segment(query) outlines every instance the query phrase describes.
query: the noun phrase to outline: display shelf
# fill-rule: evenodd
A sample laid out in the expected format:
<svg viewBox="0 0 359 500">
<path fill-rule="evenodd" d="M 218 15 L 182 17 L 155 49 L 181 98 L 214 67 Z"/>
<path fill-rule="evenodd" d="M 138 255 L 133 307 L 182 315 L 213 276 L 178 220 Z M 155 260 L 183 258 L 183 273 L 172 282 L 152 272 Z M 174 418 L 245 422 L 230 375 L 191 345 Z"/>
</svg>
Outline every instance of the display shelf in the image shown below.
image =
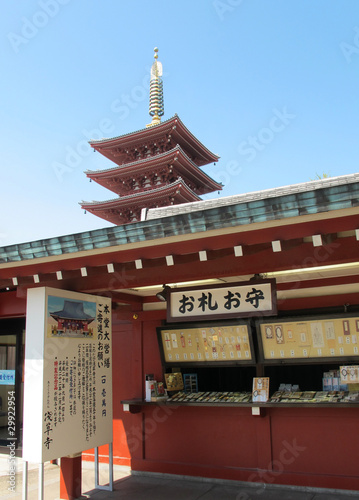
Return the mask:
<svg viewBox="0 0 359 500">
<path fill-rule="evenodd" d="M 150 406 L 188 407 L 205 407 L 250 408 L 254 407 L 267 408 L 359 408 L 359 402 L 343 403 L 330 403 L 326 402 L 320 403 L 270 403 L 272 402 L 260 403 L 251 402 L 243 403 L 219 403 L 197 402 L 173 402 L 169 400 L 161 402 L 149 402 L 139 399 L 135 399 L 131 400 L 125 400 L 121 401 L 121 404 L 129 406 L 130 413 L 138 413 L 141 411 L 141 407 Z"/>
<path fill-rule="evenodd" d="M 268 317 L 255 320 L 215 321 L 204 323 L 168 324 L 157 328 L 158 339 L 163 371 L 175 370 L 184 372 L 183 377 L 191 378 L 197 375 L 198 387 L 211 392 L 196 395 L 197 391 L 186 396 L 178 396 L 159 404 L 174 406 L 241 407 L 303 407 L 355 408 L 359 406 L 359 394 L 350 401 L 343 393 L 328 397 L 320 397 L 320 389 L 325 368 L 339 369 L 340 365 L 359 364 L 359 315 L 354 314 L 306 316 L 279 318 Z M 269 398 L 267 402 L 257 402 L 252 400 L 252 381 L 256 378 L 269 378 L 271 386 L 271 394 L 275 387 L 281 388 L 283 381 L 291 380 L 295 386 L 303 388 L 301 394 L 316 394 L 313 400 L 303 397 L 288 396 Z M 240 392 L 224 392 L 223 387 L 228 391 L 237 391 L 238 387 L 249 392 L 250 396 L 243 399 Z M 131 404 L 141 406 L 144 402 Z M 308 389 L 315 386 L 315 392 Z"/>
</svg>

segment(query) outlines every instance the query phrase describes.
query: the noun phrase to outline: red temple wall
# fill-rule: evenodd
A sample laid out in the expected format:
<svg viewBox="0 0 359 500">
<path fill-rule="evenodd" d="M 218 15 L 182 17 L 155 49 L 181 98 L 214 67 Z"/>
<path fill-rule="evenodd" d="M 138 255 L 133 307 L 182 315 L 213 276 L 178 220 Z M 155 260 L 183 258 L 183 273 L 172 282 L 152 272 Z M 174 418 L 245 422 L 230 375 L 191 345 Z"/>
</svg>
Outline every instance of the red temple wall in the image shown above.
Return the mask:
<svg viewBox="0 0 359 500">
<path fill-rule="evenodd" d="M 251 408 L 231 407 L 187 407 L 143 406 L 137 415 L 124 411 L 120 401 L 143 397 L 145 373 L 153 373 L 158 380 L 163 378 L 156 329 L 161 323 L 161 319 L 133 319 L 124 321 L 115 308 L 113 316 L 113 391 L 114 464 L 127 465 L 136 470 L 271 483 L 351 489 L 359 489 L 359 475 L 356 464 L 359 446 L 359 435 L 357 431 L 358 408 L 277 408 L 267 408 L 258 416 L 252 416 Z M 352 294 L 286 301 L 280 305 L 283 310 L 299 309 L 310 313 L 310 308 L 317 307 L 340 306 L 346 303 L 359 304 L 358 294 Z M 10 291 L 0 300 L 0 317 L 25 316 L 25 300 L 17 299 Z M 108 449 L 104 446 L 100 448 L 100 459 L 107 461 Z M 84 459 L 93 460 L 93 449 L 83 453 Z M 152 315 L 157 318 L 165 319 L 165 311 Z"/>
<path fill-rule="evenodd" d="M 26 313 L 26 298 L 16 298 L 16 292 L 10 291 L 7 292 L 1 293 L 0 298 L 0 318 L 24 317 Z"/>
<path fill-rule="evenodd" d="M 145 321 L 135 320 L 125 324 L 115 323 L 113 351 L 114 395 L 114 463 L 131 466 L 133 470 L 270 483 L 351 489 L 359 489 L 359 474 L 353 460 L 359 448 L 359 435 L 356 431 L 359 408 L 265 408 L 259 417 L 252 415 L 251 408 L 235 407 L 169 407 L 157 405 L 143 406 L 137 414 L 124 412 L 120 401 L 144 397 L 144 379 L 146 373 L 153 373 L 157 380 L 163 379 L 156 329 L 161 324 L 161 320 Z M 300 301 L 301 309 L 321 306 L 342 304 L 342 296 Z"/>
</svg>

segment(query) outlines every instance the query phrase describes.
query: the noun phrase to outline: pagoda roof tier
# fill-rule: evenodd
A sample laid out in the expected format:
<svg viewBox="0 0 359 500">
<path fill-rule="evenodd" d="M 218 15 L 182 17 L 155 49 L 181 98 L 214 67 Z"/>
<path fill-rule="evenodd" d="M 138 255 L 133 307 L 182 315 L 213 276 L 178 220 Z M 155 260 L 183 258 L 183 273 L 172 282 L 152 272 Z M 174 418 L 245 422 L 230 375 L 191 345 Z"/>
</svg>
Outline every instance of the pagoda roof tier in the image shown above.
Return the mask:
<svg viewBox="0 0 359 500">
<path fill-rule="evenodd" d="M 222 189 L 222 184 L 218 183 L 199 168 L 187 155 L 179 145 L 167 152 L 152 156 L 119 166 L 114 167 L 104 170 L 99 170 L 93 171 L 89 170 L 85 172 L 86 176 L 97 183 L 121 196 L 135 192 L 146 191 L 171 183 L 175 179 L 182 178 L 185 182 L 196 194 L 201 195 Z"/>
<path fill-rule="evenodd" d="M 145 191 L 105 201 L 81 202 L 81 208 L 105 220 L 117 225 L 140 221 L 141 219 L 141 212 L 143 208 L 154 208 L 164 206 L 180 204 L 201 200 L 186 184 L 181 178 L 172 183 L 149 191 Z"/>
<path fill-rule="evenodd" d="M 89 141 L 90 145 L 97 151 L 118 165 L 120 165 L 162 153 L 174 148 L 178 143 L 195 164 L 199 166 L 218 161 L 219 157 L 207 149 L 185 126 L 178 116 L 175 116 L 157 125 L 152 126 L 120 136 L 113 138 Z"/>
</svg>

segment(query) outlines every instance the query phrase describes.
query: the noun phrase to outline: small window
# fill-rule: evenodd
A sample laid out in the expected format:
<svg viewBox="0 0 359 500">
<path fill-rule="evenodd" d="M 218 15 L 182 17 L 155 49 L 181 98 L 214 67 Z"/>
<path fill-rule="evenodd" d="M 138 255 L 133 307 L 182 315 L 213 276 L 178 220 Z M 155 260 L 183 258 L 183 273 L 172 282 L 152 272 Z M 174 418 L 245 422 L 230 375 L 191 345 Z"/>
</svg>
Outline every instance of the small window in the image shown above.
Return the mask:
<svg viewBox="0 0 359 500">
<path fill-rule="evenodd" d="M 14 345 L 0 345 L 0 370 L 14 370 L 16 367 L 16 346 Z"/>
</svg>

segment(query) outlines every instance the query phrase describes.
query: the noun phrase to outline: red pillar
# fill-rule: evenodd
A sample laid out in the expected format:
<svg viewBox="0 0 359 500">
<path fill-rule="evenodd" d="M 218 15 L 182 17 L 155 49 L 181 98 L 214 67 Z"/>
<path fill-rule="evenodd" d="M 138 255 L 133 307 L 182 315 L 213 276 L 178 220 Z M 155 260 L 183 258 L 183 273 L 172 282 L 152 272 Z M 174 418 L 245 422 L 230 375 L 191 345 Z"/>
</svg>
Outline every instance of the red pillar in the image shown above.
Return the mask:
<svg viewBox="0 0 359 500">
<path fill-rule="evenodd" d="M 81 496 L 82 468 L 82 459 L 81 455 L 74 457 L 65 457 L 61 458 L 60 475 L 60 499 L 67 500 L 74 500 Z"/>
</svg>

